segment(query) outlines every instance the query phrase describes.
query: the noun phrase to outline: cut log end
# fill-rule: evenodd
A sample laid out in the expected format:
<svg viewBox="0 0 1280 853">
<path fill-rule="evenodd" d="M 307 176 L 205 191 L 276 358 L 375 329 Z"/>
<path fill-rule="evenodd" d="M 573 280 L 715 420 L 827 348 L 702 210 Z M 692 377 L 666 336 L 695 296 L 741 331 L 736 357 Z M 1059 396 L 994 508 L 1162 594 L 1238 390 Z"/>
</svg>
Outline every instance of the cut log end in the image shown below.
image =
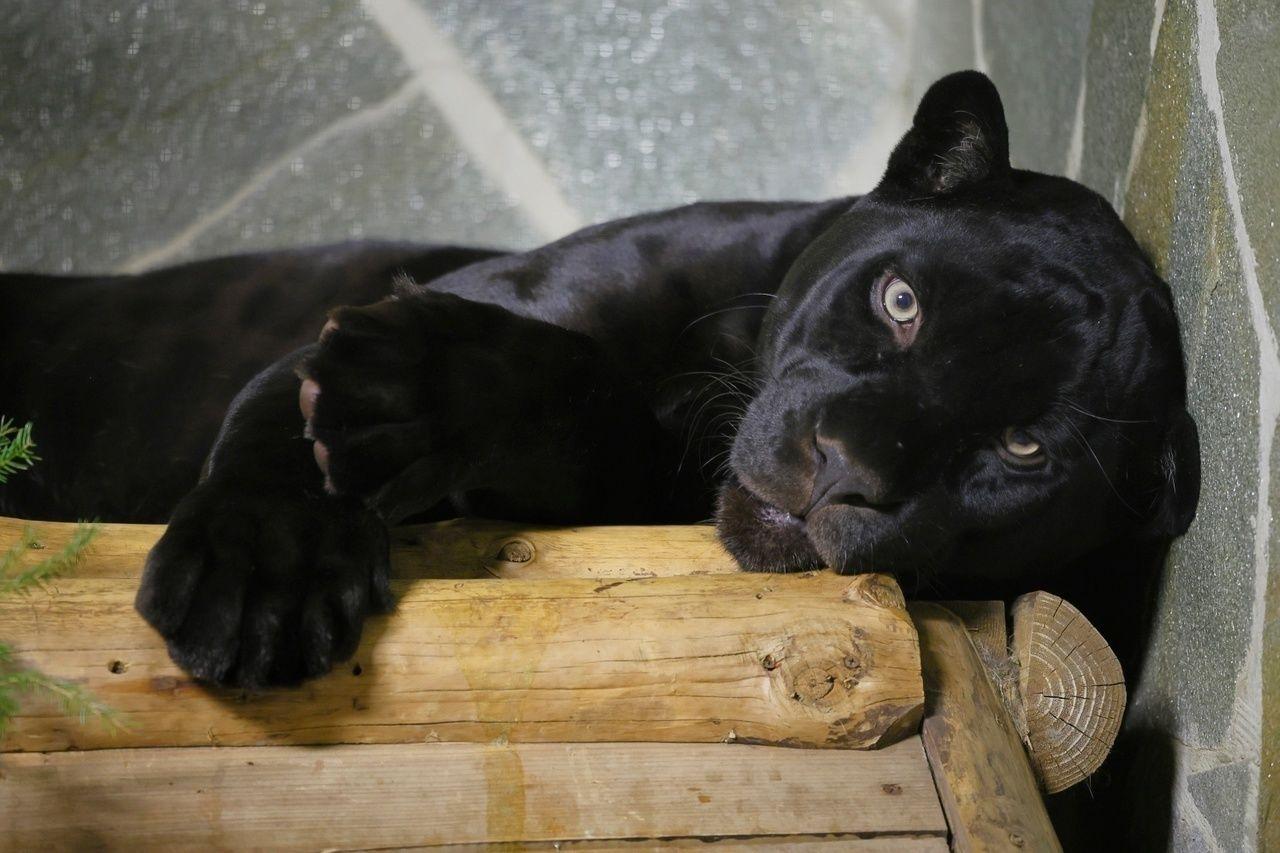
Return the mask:
<svg viewBox="0 0 1280 853">
<path fill-rule="evenodd" d="M 1025 716 L 1024 738 L 1033 767 L 1046 793 L 1060 792 L 1091 775 L 1102 764 L 1114 744 L 1126 703 L 1124 677 L 1117 657 L 1099 632 L 1076 607 L 1051 593 L 1037 592 L 1020 597 L 1013 605 L 1014 638 L 1013 651 L 1020 668 L 1018 687 Z"/>
</svg>

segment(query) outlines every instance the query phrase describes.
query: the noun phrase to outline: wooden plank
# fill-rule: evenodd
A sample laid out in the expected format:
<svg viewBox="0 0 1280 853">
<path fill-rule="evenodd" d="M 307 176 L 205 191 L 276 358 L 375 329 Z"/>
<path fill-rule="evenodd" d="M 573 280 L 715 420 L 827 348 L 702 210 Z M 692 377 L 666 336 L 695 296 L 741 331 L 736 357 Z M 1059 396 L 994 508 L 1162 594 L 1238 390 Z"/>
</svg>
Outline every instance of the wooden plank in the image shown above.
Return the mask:
<svg viewBox="0 0 1280 853">
<path fill-rule="evenodd" d="M 7 755 L 0 766 L 0 846 L 10 850 L 61 848 L 365 848 L 489 842 L 591 842 L 582 849 L 622 849 L 608 840 L 665 838 L 673 841 L 719 837 L 783 850 L 785 841 L 796 849 L 935 850 L 947 830 L 918 736 L 873 752 L 803 751 L 754 746 L 639 744 L 420 744 L 353 746 L 153 749 Z M 838 836 L 827 840 L 772 837 L 825 834 Z M 648 848 L 627 840 L 627 850 Z M 885 845 L 855 846 L 864 839 Z"/>
<path fill-rule="evenodd" d="M 715 850 L 767 850 L 774 853 L 836 853 L 841 850 L 850 853 L 946 853 L 950 849 L 945 838 L 933 836 L 895 835 L 863 837 L 845 835 L 831 836 L 786 836 L 673 839 L 630 841 L 549 843 L 541 849 L 569 850 L 578 853 L 632 853 L 636 851 L 701 850 L 708 848 Z M 491 845 L 483 845 L 473 849 L 483 851 Z M 521 849 L 540 849 L 529 845 L 521 845 Z"/>
<path fill-rule="evenodd" d="M 651 851 L 692 850 L 734 851 L 741 850 L 785 853 L 948 853 L 950 848 L 945 838 L 932 835 L 890 834 L 865 837 L 845 834 L 841 835 L 795 835 L 676 838 L 586 841 L 522 842 L 516 845 L 505 842 L 369 848 L 343 848 L 344 853 L 372 852 L 389 853 L 396 851 L 457 851 L 461 853 L 488 853 L 499 850 L 563 850 L 575 853 L 647 853 Z"/>
<path fill-rule="evenodd" d="M 615 578 L 738 572 L 738 566 L 720 544 L 711 525 L 619 526 L 559 528 L 475 519 L 462 519 L 397 528 L 392 535 L 392 575 L 402 579 L 429 578 L 487 578 L 586 577 Z M 77 577 L 137 579 L 148 551 L 164 531 L 164 525 L 100 524 L 101 532 L 77 570 Z M 34 522 L 0 516 L 0 546 L 16 541 L 24 527 L 31 525 L 44 546 L 56 549 L 65 543 L 77 525 L 57 522 Z"/>
<path fill-rule="evenodd" d="M 1013 723 L 987 675 L 961 619 L 939 605 L 915 601 L 909 608 L 919 632 L 927 701 L 922 738 L 952 835 L 953 850 L 962 851 L 1061 850 L 1039 793 L 1039 788 Z"/>
<path fill-rule="evenodd" d="M 4 750 L 39 751 L 112 747 L 507 740 L 529 742 L 648 741 L 714 742 L 732 740 L 802 746 L 875 747 L 917 731 L 923 702 L 917 636 L 894 581 L 878 574 L 847 577 L 817 571 L 800 575 L 735 574 L 606 581 L 581 579 L 526 581 L 467 580 L 398 582 L 401 599 L 397 614 L 371 621 L 353 663 L 302 688 L 253 694 L 213 689 L 194 682 L 170 662 L 162 640 L 133 612 L 134 581 L 69 578 L 24 598 L 0 600 L 0 623 L 20 659 L 56 677 L 75 680 L 124 715 L 130 731 L 117 733 L 67 720 L 53 706 L 30 701 L 12 721 Z"/>
<path fill-rule="evenodd" d="M 948 853 L 950 848 L 945 838 L 933 835 L 888 834 L 866 837 L 844 835 L 812 836 L 700 837 L 696 838 L 649 840 L 627 840 L 596 842 L 554 842 L 535 845 L 521 844 L 521 849 L 543 849 L 568 850 L 574 853 L 634 853 L 638 851 L 703 850 L 710 848 L 715 851 L 736 850 L 769 851 L 773 853 L 881 853 Z M 461 849 L 483 851 L 500 845 L 478 845 Z"/>
</svg>

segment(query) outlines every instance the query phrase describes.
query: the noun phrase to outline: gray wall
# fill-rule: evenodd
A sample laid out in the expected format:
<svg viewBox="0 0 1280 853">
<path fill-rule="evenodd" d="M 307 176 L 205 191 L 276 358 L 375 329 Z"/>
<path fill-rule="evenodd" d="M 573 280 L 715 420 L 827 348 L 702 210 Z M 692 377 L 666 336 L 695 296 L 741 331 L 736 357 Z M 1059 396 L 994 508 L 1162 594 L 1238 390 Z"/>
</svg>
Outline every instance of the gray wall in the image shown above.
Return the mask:
<svg viewBox="0 0 1280 853">
<path fill-rule="evenodd" d="M 1270 512 L 1280 498 L 1275 441 L 1280 375 L 1274 330 L 1280 317 L 1280 238 L 1275 207 L 1280 196 L 1280 7 L 1272 0 L 943 0 L 807 3 L 761 0 L 546 0 L 539 2 L 236 0 L 220 3 L 9 0 L 0 14 L 0 268 L 60 271 L 134 270 L 197 256 L 351 237 L 390 237 L 514 246 L 532 246 L 588 222 L 705 197 L 824 197 L 870 186 L 924 86 L 945 71 L 974 66 L 991 72 L 1006 98 L 1016 165 L 1075 176 L 1113 201 L 1174 288 L 1184 323 L 1194 412 L 1201 428 L 1205 470 L 1201 518 L 1174 550 L 1162 588 L 1148 676 L 1132 700 L 1130 723 L 1153 733 L 1173 759 L 1173 846 L 1181 851 L 1253 848 L 1266 815 L 1280 810 L 1272 781 L 1280 767 L 1280 723 L 1274 687 L 1263 702 L 1263 660 L 1274 685 L 1280 672 L 1280 576 L 1269 567 L 1277 548 Z M 1271 841 L 1280 850 L 1280 819 Z"/>
<path fill-rule="evenodd" d="M 756 0 L 473 2 L 246 0 L 196 4 L 177 0 L 10 0 L 0 6 L 0 149 L 0 268 L 63 271 L 137 270 L 175 260 L 263 247 L 361 237 L 387 237 L 519 247 L 535 245 L 591 222 L 707 197 L 826 197 L 873 184 L 904 117 L 906 74 L 901 62 L 912 7 L 891 2 L 810 4 Z"/>
</svg>

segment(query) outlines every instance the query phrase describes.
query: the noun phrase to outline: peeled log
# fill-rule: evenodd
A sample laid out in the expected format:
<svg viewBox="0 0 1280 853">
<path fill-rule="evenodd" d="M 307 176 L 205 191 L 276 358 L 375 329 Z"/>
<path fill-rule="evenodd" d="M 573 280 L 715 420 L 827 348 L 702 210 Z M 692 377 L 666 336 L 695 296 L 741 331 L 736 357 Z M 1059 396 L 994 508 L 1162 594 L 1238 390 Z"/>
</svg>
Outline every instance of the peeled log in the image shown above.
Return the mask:
<svg viewBox="0 0 1280 853">
<path fill-rule="evenodd" d="M 65 577 L 26 598 L 0 600 L 0 622 L 20 661 L 81 684 L 124 716 L 129 731 L 117 733 L 64 718 L 49 706 L 30 701 L 12 721 L 3 748 L 14 752 L 116 747 L 462 741 L 482 742 L 717 741 L 857 748 L 883 746 L 917 730 L 923 703 L 918 640 L 896 583 L 881 575 L 843 577 L 824 572 L 790 576 L 734 574 L 605 581 L 596 579 L 397 581 L 400 607 L 394 616 L 371 620 L 353 662 L 300 689 L 250 693 L 213 689 L 194 682 L 170 662 L 162 641 L 132 610 L 135 579 Z M 95 547 L 113 548 L 109 532 Z"/>
<path fill-rule="evenodd" d="M 1093 625 L 1071 603 L 1044 591 L 1021 596 L 1013 605 L 1014 636 L 1013 653 L 1019 666 L 1018 689 L 1025 720 L 1018 720 L 1032 765 L 1045 792 L 1059 792 L 1090 776 L 1102 763 L 1112 748 L 1121 723 L 1127 698 L 1122 669 L 1113 651 Z"/>
<path fill-rule="evenodd" d="M 1014 725 L 989 677 L 963 622 L 945 607 L 925 602 L 913 602 L 910 608 L 920 634 L 922 664 L 928 699 L 921 736 L 952 835 L 952 849 L 960 853 L 972 851 L 1061 851 Z"/>
<path fill-rule="evenodd" d="M 1022 598 L 1015 610 L 1015 658 L 1022 658 L 1022 680 L 1005 650 L 1003 607 L 999 602 L 947 602 L 965 621 L 991 678 L 1001 693 L 1046 790 L 1059 791 L 1097 769 L 1114 739 L 1126 699 L 1119 666 L 1104 642 L 1074 607 L 1044 592 Z M 716 595 L 712 576 L 725 573 L 743 578 L 709 526 L 613 527 L 558 528 L 469 519 L 399 528 L 392 535 L 392 562 L 399 589 L 415 589 L 414 580 L 448 578 L 592 578 L 600 586 L 615 580 L 693 574 L 708 582 L 700 594 L 709 599 Z M 90 662 L 50 672 L 65 678 L 81 670 L 91 687 L 118 694 L 124 673 L 145 666 L 154 679 L 149 688 L 165 687 L 178 696 L 204 690 L 171 665 L 155 637 L 133 616 L 130 604 L 145 555 L 164 530 L 162 525 L 104 524 L 73 577 L 55 582 L 54 611 L 82 591 L 119 610 L 108 618 L 85 603 L 83 623 L 101 631 L 89 640 L 66 640 L 66 649 L 91 644 Z M 92 726 L 81 728 L 52 714 L 43 721 L 44 733 L 36 736 L 51 749 L 90 743 L 106 746 L 128 745 L 128 739 L 112 738 Z M 32 522 L 0 517 L 0 542 L 14 541 L 28 524 L 46 548 L 59 548 L 76 528 L 71 524 Z M 311 693 L 339 694 L 330 682 L 351 677 L 339 673 L 301 691 L 279 692 L 276 699 L 245 697 L 242 710 L 288 701 L 301 711 Z M 22 603 L 0 602 L 0 621 L 42 613 L 47 606 L 38 595 Z M 389 622 L 373 621 L 367 639 L 430 608 L 426 600 L 410 597 L 405 610 Z M 136 649 L 122 649 L 109 661 L 111 642 L 123 647 L 120 624 L 146 637 Z M 308 743 L 304 734 L 272 731 L 267 742 Z M 355 721 L 314 736 L 341 741 Z M 383 652 L 366 644 L 356 660 L 381 659 Z M 362 741 L 395 740 L 366 728 L 357 733 Z M 793 600 L 798 625 L 807 627 L 804 603 Z M 220 742 L 222 729 L 215 726 L 201 743 Z M 691 739 L 694 735 L 683 733 L 652 736 L 656 740 Z M 364 702 L 365 690 L 345 693 L 348 703 Z M 440 739 L 469 739 L 455 720 L 452 735 Z M 125 669 L 105 679 L 102 672 L 108 664 Z M 255 743 L 251 734 L 235 732 L 236 742 Z M 825 670 L 812 687 L 825 689 Z M 110 703 L 128 709 L 138 699 Z M 789 579 L 766 575 L 768 582 L 789 583 Z M 545 587 L 544 596 L 554 596 L 561 587 Z M 733 726 L 725 725 L 715 730 L 727 737 Z M 587 736 L 568 736 L 573 740 L 601 739 Z M 588 613 L 579 626 L 586 633 Z M 112 638 L 97 646 L 97 636 Z"/>
<path fill-rule="evenodd" d="M 712 525 L 599 526 L 555 527 L 479 519 L 459 519 L 399 527 L 391 532 L 392 576 L 400 579 L 485 578 L 542 579 L 557 577 L 619 578 L 735 573 L 740 569 L 720 543 Z M 164 532 L 165 525 L 102 523 L 87 558 L 75 568 L 75 577 L 132 579 L 136 582 L 148 552 Z M 0 516 L 0 543 L 17 541 L 25 527 L 32 527 L 45 547 L 56 550 L 67 542 L 78 525 L 58 522 L 32 522 Z"/>
</svg>

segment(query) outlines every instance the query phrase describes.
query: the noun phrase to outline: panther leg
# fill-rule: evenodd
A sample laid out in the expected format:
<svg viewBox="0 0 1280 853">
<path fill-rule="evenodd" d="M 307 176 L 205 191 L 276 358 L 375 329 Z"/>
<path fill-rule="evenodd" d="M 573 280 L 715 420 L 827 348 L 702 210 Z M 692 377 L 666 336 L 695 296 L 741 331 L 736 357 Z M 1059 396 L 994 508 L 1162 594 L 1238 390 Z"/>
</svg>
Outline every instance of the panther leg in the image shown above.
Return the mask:
<svg viewBox="0 0 1280 853">
<path fill-rule="evenodd" d="M 293 371 L 310 347 L 280 361 L 254 379 L 232 403 L 199 485 L 178 503 L 164 534 L 149 555 L 134 606 L 165 637 L 172 659 L 197 678 L 215 683 L 248 687 L 289 684 L 322 674 L 355 651 L 366 615 L 391 610 L 387 532 L 381 521 L 357 499 L 326 494 L 296 412 L 298 378 Z"/>
<path fill-rule="evenodd" d="M 301 409 L 330 494 L 362 496 L 392 523 L 451 496 L 463 510 L 531 519 L 561 519 L 579 522 L 644 519 L 651 510 L 661 473 L 665 441 L 638 388 L 630 387 L 590 337 L 498 307 L 423 289 L 365 307 L 336 310 L 315 352 L 302 363 Z"/>
</svg>

